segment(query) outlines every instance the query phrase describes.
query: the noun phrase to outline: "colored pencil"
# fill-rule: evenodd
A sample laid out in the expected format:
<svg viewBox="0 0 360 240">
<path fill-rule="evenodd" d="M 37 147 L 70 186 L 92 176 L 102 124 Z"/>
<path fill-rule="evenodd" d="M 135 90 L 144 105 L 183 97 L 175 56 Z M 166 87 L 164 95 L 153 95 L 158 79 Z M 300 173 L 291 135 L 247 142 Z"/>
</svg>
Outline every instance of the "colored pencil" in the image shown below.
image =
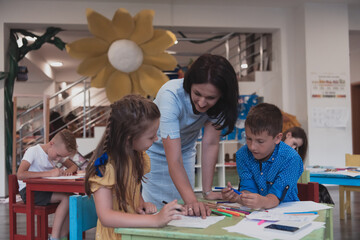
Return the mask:
<svg viewBox="0 0 360 240">
<path fill-rule="evenodd" d="M 299 214 L 310 214 L 315 215 L 319 213 L 315 211 L 309 211 L 307 212 L 285 212 L 284 214 L 301 215 Z"/>
<path fill-rule="evenodd" d="M 233 191 L 239 195 L 242 193 L 237 190 L 233 188 L 231 188 Z M 224 187 L 215 187 L 215 189 L 224 189 Z"/>
<path fill-rule="evenodd" d="M 216 214 L 221 214 L 228 217 L 232 217 L 232 214 L 227 213 L 218 211 L 213 209 L 211 209 L 212 212 Z"/>
<path fill-rule="evenodd" d="M 234 211 L 245 214 L 245 215 L 249 215 L 251 212 L 241 210 L 232 208 L 225 207 L 227 208 L 224 209 Z"/>
<path fill-rule="evenodd" d="M 230 214 L 236 216 L 245 216 L 245 214 L 233 211 L 223 209 L 219 208 L 216 210 L 218 211 Z"/>
</svg>

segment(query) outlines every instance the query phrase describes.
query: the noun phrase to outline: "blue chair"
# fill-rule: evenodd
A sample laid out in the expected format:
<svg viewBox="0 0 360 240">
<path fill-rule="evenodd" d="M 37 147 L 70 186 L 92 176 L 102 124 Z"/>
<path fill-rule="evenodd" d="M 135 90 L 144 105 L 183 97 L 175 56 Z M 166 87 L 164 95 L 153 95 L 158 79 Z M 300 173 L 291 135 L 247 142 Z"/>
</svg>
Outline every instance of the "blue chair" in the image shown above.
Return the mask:
<svg viewBox="0 0 360 240">
<path fill-rule="evenodd" d="M 83 232 L 92 228 L 96 227 L 98 218 L 96 212 L 93 196 L 89 197 L 85 195 L 86 196 L 78 195 L 74 195 L 69 197 L 69 211 L 70 239 L 72 240 L 83 239 Z"/>
</svg>

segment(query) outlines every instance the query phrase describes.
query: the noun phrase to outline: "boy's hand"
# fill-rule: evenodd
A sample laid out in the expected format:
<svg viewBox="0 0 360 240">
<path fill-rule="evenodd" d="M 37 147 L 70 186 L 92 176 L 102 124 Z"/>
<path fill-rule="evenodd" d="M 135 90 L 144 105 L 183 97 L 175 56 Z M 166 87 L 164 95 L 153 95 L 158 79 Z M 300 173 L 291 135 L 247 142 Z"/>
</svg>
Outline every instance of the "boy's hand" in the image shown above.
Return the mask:
<svg viewBox="0 0 360 240">
<path fill-rule="evenodd" d="M 64 170 L 66 171 L 62 170 L 61 174 L 63 175 L 61 176 L 69 176 L 73 175 L 73 172 L 72 171 Z"/>
<path fill-rule="evenodd" d="M 263 204 L 264 197 L 256 193 L 249 193 L 243 192 L 240 196 L 241 201 L 244 206 L 254 209 L 262 208 Z"/>
<path fill-rule="evenodd" d="M 155 213 L 157 212 L 157 208 L 156 207 L 153 203 L 149 202 L 144 202 L 143 204 L 138 207 L 137 212 L 137 213 L 142 214 L 150 214 Z"/>
<path fill-rule="evenodd" d="M 159 227 L 162 227 L 172 220 L 181 219 L 181 216 L 179 215 L 185 215 L 185 208 L 181 205 L 177 203 L 177 200 L 175 200 L 165 205 L 164 206 L 158 214 L 154 215 L 153 215 L 156 219 L 157 224 L 155 224 Z"/>
<path fill-rule="evenodd" d="M 222 198 L 225 200 L 227 200 L 233 202 L 239 202 L 239 195 L 232 190 L 232 187 L 230 182 L 229 183 L 228 181 L 227 188 L 222 189 L 221 194 L 222 194 Z"/>
<path fill-rule="evenodd" d="M 49 171 L 50 175 L 50 177 L 56 177 L 61 176 L 61 170 L 59 168 L 55 168 Z"/>
</svg>

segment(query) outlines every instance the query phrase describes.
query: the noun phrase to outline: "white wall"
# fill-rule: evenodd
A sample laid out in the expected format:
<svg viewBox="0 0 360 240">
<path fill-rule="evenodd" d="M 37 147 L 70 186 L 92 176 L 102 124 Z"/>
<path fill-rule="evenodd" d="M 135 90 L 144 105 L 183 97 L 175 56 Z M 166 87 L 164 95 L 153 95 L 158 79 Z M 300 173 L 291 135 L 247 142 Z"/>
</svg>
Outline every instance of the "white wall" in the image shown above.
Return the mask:
<svg viewBox="0 0 360 240">
<path fill-rule="evenodd" d="M 360 30 L 360 6 L 352 6 L 348 8 L 349 14 L 349 30 Z"/>
<path fill-rule="evenodd" d="M 32 106 L 38 102 L 43 100 L 43 95 L 52 95 L 55 91 L 55 84 L 56 83 L 48 81 L 50 82 L 16 82 L 16 83 L 14 87 L 14 96 L 17 96 L 17 106 L 20 107 L 27 107 Z"/>
<path fill-rule="evenodd" d="M 348 21 L 347 6 L 342 4 L 306 4 L 305 9 L 305 25 L 306 57 L 306 69 L 308 90 L 307 90 L 309 125 L 309 164 L 329 165 L 338 166 L 345 164 L 345 153 L 352 153 L 351 113 L 349 114 L 346 126 L 337 128 L 331 127 L 318 127 L 313 123 L 314 119 L 312 114 L 314 109 L 319 108 L 343 108 L 350 113 L 351 109 L 350 96 L 349 48 L 349 23 Z M 341 74 L 345 76 L 346 84 L 346 98 L 311 98 L 313 74 L 324 74 L 333 75 Z"/>
</svg>

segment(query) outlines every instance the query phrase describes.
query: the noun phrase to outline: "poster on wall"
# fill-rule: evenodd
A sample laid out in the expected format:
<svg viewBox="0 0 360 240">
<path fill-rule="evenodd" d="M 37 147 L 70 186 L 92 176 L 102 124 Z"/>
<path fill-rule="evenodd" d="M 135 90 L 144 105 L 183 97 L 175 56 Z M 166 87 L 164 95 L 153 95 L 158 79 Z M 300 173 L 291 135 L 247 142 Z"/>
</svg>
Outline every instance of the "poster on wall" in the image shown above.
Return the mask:
<svg viewBox="0 0 360 240">
<path fill-rule="evenodd" d="M 346 98 L 346 89 L 345 85 L 346 81 L 345 78 L 345 74 L 327 73 L 311 73 L 311 94 L 312 98 Z"/>
<path fill-rule="evenodd" d="M 312 122 L 315 127 L 322 128 L 345 128 L 349 119 L 349 111 L 344 107 L 328 107 L 324 108 L 313 108 L 312 115 Z"/>
</svg>

